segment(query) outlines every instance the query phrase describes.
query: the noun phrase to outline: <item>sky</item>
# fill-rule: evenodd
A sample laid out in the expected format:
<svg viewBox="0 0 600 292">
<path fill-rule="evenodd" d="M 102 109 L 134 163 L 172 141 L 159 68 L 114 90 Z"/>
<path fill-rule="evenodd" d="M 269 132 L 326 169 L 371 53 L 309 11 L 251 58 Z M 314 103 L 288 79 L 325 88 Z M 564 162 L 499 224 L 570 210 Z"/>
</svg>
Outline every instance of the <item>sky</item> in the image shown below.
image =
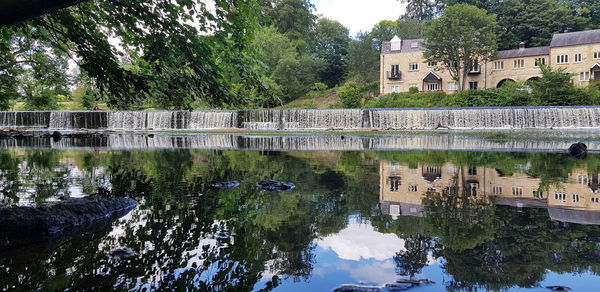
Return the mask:
<svg viewBox="0 0 600 292">
<path fill-rule="evenodd" d="M 368 31 L 377 23 L 382 20 L 396 20 L 400 15 L 404 13 L 405 5 L 398 0 L 311 0 L 316 7 L 317 13 L 327 18 L 339 21 L 350 30 L 351 35 L 355 35 L 360 31 Z"/>
</svg>

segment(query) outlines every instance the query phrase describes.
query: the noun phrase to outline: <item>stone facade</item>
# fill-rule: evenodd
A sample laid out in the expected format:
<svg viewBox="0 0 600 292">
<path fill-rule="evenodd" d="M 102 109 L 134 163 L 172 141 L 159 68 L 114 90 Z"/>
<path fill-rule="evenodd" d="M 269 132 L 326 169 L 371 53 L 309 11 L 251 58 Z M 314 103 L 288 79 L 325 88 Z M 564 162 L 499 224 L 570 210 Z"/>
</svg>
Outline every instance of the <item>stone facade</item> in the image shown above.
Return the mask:
<svg viewBox="0 0 600 292">
<path fill-rule="evenodd" d="M 527 176 L 523 173 L 516 173 L 510 176 L 502 176 L 495 168 L 457 166 L 452 163 L 446 163 L 442 165 L 434 165 L 420 164 L 412 167 L 408 165 L 383 161 L 380 165 L 380 200 L 384 214 L 395 216 L 422 216 L 422 201 L 428 192 L 451 192 L 465 194 L 472 199 L 484 200 L 491 199 L 497 204 L 521 207 L 547 208 L 551 214 L 556 214 L 558 220 L 577 223 L 592 224 L 600 224 L 600 187 L 599 182 L 600 174 L 590 174 L 584 169 L 577 169 L 568 175 L 565 182 L 558 185 L 551 185 L 540 191 L 541 179 Z M 522 165 L 523 171 L 527 170 L 528 166 Z"/>
<path fill-rule="evenodd" d="M 486 89 L 499 87 L 506 81 L 521 81 L 534 80 L 542 76 L 538 64 L 543 63 L 554 68 L 565 68 L 567 72 L 576 74 L 573 78 L 573 82 L 578 86 L 587 86 L 591 80 L 600 80 L 600 30 L 592 30 L 579 32 L 555 34 L 550 45 L 545 47 L 526 48 L 522 42 L 519 49 L 499 51 L 495 60 L 481 64 L 469 72 L 465 84 L 465 89 Z M 423 45 L 424 39 L 402 39 L 395 37 L 390 41 L 383 42 L 380 60 L 380 93 L 385 94 L 396 92 L 408 92 L 412 86 L 422 92 L 441 91 L 452 93 L 458 89 L 458 83 L 452 79 L 448 71 L 438 64 L 430 64 L 422 57 L 425 50 Z"/>
</svg>

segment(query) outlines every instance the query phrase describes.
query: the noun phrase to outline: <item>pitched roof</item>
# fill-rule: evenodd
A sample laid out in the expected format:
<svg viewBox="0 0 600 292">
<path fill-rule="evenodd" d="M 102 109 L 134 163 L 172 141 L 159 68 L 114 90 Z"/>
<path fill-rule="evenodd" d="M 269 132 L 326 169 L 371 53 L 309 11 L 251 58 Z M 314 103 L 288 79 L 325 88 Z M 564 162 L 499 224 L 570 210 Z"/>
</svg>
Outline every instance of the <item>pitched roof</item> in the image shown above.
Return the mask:
<svg viewBox="0 0 600 292">
<path fill-rule="evenodd" d="M 442 78 L 432 71 L 430 71 L 423 79 L 423 81 L 438 81 L 442 80 Z"/>
<path fill-rule="evenodd" d="M 402 39 L 401 48 L 401 50 L 397 51 L 392 51 L 391 48 L 391 43 L 390 41 L 386 41 L 382 42 L 382 50 L 381 54 L 395 54 L 400 53 L 417 52 L 421 52 L 425 51 L 425 48 L 420 44 L 425 41 L 424 40 L 423 38 L 418 38 L 414 39 Z M 411 44 L 416 42 L 418 47 L 414 48 L 413 48 Z"/>
<path fill-rule="evenodd" d="M 595 30 L 591 30 L 574 32 L 554 34 L 551 42 L 550 47 L 559 47 L 568 46 L 589 44 L 596 43 L 600 43 L 600 28 Z"/>
<path fill-rule="evenodd" d="M 498 59 L 519 58 L 537 56 L 549 55 L 550 51 L 550 47 L 545 46 L 547 47 L 537 47 L 518 49 L 498 51 Z"/>
</svg>

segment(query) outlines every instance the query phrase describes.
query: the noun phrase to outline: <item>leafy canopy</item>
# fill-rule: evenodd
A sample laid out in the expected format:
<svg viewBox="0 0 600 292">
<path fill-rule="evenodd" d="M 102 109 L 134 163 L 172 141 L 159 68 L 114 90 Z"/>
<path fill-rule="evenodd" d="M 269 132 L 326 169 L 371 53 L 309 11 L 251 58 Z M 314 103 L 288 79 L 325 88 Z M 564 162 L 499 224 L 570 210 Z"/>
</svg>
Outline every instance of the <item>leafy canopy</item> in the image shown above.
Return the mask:
<svg viewBox="0 0 600 292">
<path fill-rule="evenodd" d="M 460 89 L 464 88 L 464 84 L 468 71 L 478 63 L 490 60 L 495 56 L 497 49 L 497 37 L 495 32 L 497 28 L 497 24 L 495 20 L 495 16 L 489 14 L 484 10 L 471 5 L 463 4 L 458 4 L 447 8 L 439 18 L 432 20 L 426 31 L 425 36 L 426 40 L 424 45 L 427 49 L 423 56 L 430 62 L 438 62 L 438 64 L 443 64 L 442 68 L 448 70 L 453 79 L 459 81 Z"/>
</svg>

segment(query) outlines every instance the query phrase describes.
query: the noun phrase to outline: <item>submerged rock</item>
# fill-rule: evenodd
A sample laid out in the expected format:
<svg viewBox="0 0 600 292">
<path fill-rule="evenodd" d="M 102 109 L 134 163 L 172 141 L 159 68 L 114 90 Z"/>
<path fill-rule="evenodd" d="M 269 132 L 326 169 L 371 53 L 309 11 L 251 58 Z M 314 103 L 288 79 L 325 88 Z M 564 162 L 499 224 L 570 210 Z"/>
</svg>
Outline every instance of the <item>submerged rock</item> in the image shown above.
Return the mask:
<svg viewBox="0 0 600 292">
<path fill-rule="evenodd" d="M 225 182 L 219 182 L 212 184 L 212 187 L 217 188 L 234 188 L 239 186 L 241 184 L 237 181 L 227 181 Z"/>
<path fill-rule="evenodd" d="M 587 145 L 581 142 L 580 142 L 573 144 L 569 147 L 568 152 L 571 157 L 575 159 L 582 160 L 586 158 L 587 156 Z"/>
<path fill-rule="evenodd" d="M 381 287 L 377 286 L 367 286 L 350 284 L 346 285 L 336 288 L 333 292 L 385 292 L 402 291 L 406 290 L 426 284 L 431 284 L 435 282 L 427 279 L 411 280 L 406 280 L 400 279 L 393 283 L 388 283 Z"/>
<path fill-rule="evenodd" d="M 37 207 L 19 207 L 15 206 L 0 208 L 0 247 L 7 247 L 42 240 L 45 238 L 60 237 L 62 233 L 78 229 L 94 223 L 112 218 L 120 217 L 133 208 L 138 205 L 133 199 L 120 197 L 106 198 L 90 196 L 85 198 L 64 200 L 52 205 Z"/>
<path fill-rule="evenodd" d="M 136 254 L 131 248 L 125 247 L 127 248 L 119 248 L 111 250 L 108 254 L 109 257 L 116 259 L 120 259 L 132 257 L 136 255 Z"/>
<path fill-rule="evenodd" d="M 554 291 L 571 291 L 572 289 L 568 287 L 564 286 L 547 286 L 546 288 L 551 290 Z"/>
<path fill-rule="evenodd" d="M 295 185 L 293 183 L 276 181 L 274 180 L 262 180 L 264 181 L 260 181 L 257 185 L 260 189 L 268 191 L 286 191 L 295 189 Z"/>
</svg>

